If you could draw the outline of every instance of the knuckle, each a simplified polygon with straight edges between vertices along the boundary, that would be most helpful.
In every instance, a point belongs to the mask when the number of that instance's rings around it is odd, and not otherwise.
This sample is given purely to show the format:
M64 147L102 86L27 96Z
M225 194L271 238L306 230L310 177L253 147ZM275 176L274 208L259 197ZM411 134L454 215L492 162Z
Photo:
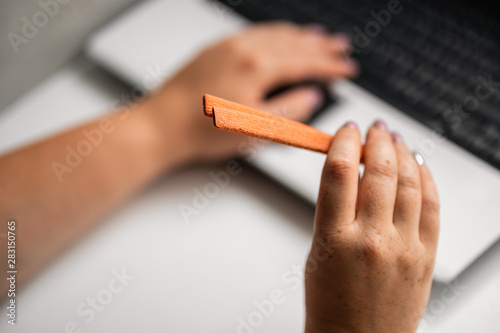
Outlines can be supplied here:
M412 276L412 272L413 272L412 268L415 269L415 268L412 264L407 258L399 257L396 262L396 269L399 275L402 276L407 277Z
M245 68L252 70L259 70L265 68L265 60L262 56L255 52L248 52L241 54L242 63Z
M434 266L434 257L427 255L427 252L416 249L411 250L403 251L396 256L395 263L397 270L401 276L405 278L405 280L411 280L417 283L425 282L431 280Z
M422 209L432 214L438 214L440 210L440 204L438 200L436 199L431 199L427 198L429 199L424 199L422 203Z
M385 261L385 255L382 244L382 238L375 234L374 234L358 245L358 259L359 259L369 265L375 265Z
M420 279L420 281L427 281L432 279L432 277L434 269L434 259L432 258L429 259L424 261L423 265L422 266L422 273Z
M414 268L416 268L414 255L409 251L401 251L396 257L396 266L400 273L406 274Z
M370 243L366 243L360 248L361 252L362 260L368 264L375 264L380 262L383 261L383 255L382 253L377 247Z
M388 160L384 160L386 161L376 161L373 163L366 165L367 172L372 174L378 177L390 178L395 177L397 172L395 166Z
M224 40L221 44L225 51L230 53L233 54L240 54L245 53L244 48L245 50L245 44L243 38L240 36L233 36Z
M414 190L420 190L421 186L418 177L412 175L406 174L400 174L398 177L398 186Z
M265 64L265 60L261 53L257 50L248 47L248 46L244 39L240 36L236 36L226 39L223 43L223 47L225 52L233 57L242 68L248 69L253 71L258 70L264 68Z
M341 179L350 177L354 174L358 172L358 164L346 157L337 156L335 157L331 157L329 156L326 161L325 166L327 175L331 177L336 179L340 178Z

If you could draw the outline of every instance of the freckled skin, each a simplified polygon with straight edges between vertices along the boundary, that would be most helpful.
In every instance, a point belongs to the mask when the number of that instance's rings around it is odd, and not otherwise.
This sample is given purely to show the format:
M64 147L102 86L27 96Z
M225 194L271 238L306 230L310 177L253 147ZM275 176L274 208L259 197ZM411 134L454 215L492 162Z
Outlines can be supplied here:
M429 172L425 166L418 166L404 143L391 140L390 134L384 127L373 126L369 129L364 150L365 173L359 185L357 171L361 155L361 139L358 129L345 125L337 133L332 142L328 158L324 169L316 213L314 236L311 249L311 255L318 246L327 247L330 255L327 260L318 261L314 270L307 272L306 285L306 332L389 332L415 332L429 297L437 243L439 218L437 213L424 210L422 202L434 202L437 206L437 193ZM337 165L345 166L346 159L352 161L352 172L331 172L337 176L324 175ZM402 173L419 187L415 188L398 183ZM335 158L343 160L342 164L336 162ZM420 229L427 233L422 235Z

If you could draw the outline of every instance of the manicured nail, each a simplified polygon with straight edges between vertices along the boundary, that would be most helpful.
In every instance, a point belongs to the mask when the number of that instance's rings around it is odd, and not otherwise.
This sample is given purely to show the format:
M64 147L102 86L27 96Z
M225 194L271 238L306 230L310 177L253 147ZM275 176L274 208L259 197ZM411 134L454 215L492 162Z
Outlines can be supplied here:
M324 95L322 91L320 89L316 88L312 88L311 90L310 88L309 98L311 102L315 107L319 107L324 101Z
M372 125L382 130L386 130L388 129L386 124L382 120L378 120Z
M352 52L353 48L352 42L352 38L345 34L339 33L337 34L336 34L331 37L333 42L334 43L339 46L347 53L349 54Z
M353 121L349 121L343 125L345 126L343 127L346 127L355 129L359 129L358 125L354 122Z
M418 165L423 165L424 163L424 159L422 155L418 151L414 151L413 154L416 161Z
M360 71L359 66L360 68L359 63L351 58L345 58L344 61L345 68L347 73L345 74L350 77L354 77L358 75Z
M352 39L350 35L343 33L336 33L332 35L331 35L333 39L335 39L339 41L345 42L347 44L352 45Z
M306 24L306 29L312 32L320 34L325 34L327 31L328 30L326 26L319 24L308 24L307 26Z
M393 132L392 131L391 136L394 142L401 143L403 142L403 138L402 137L399 133L395 132Z

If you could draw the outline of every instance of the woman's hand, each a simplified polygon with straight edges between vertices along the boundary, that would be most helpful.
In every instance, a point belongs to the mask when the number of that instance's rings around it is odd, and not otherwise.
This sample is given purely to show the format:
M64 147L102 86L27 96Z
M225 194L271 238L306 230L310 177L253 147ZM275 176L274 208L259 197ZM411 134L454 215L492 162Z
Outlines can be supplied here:
M303 27L285 23L274 23L253 26L206 49L146 101L151 107L160 134L173 124L178 130L179 145L184 145L185 160L211 161L236 155L238 145L246 138L240 135L221 132L214 128L211 120L202 115L202 95L208 93L247 105L300 120L305 120L322 101L322 93L317 88L307 87L293 89L266 100L266 95L272 90L280 86L313 79L325 82L338 77L353 77L357 72L357 66L345 55L350 49L349 41L341 35L334 36L326 34L315 26Z
M378 121L369 129L363 153L361 149L360 134L355 124L348 123L338 131L332 142L323 172L315 219L314 239L306 270L306 332L415 332L428 300L437 245L439 224L439 207L437 191L429 171L425 165L419 165L398 134L390 134L383 122ZM362 154L366 168L362 180L358 180L358 167Z

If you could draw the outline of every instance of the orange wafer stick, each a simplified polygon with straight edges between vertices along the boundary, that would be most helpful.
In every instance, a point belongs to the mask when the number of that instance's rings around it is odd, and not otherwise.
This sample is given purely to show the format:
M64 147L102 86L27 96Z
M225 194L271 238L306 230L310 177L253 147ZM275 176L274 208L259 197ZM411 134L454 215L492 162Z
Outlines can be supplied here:
M213 118L215 126L219 129L243 134L278 143L323 153L327 154L333 136L317 129L299 122L275 115L207 94L203 96L205 115Z

